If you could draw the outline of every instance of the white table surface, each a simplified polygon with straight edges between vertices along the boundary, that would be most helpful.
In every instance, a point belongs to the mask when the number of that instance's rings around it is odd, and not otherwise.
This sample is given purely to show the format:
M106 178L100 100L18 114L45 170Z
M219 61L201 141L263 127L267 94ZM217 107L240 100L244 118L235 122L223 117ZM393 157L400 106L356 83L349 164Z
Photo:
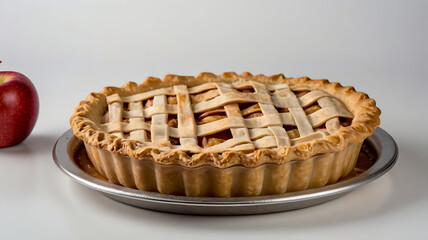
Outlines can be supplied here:
M349 239L428 239L428 186L427 136L428 40L427 1L213 1L208 2L198 1L45 1L0 1L0 58L4 63L0 65L0 70L14 70L26 74L34 83L40 95L40 112L37 124L29 138L21 144L0 150L0 239L79 239L185 239L191 238L216 239L242 238L334 239L345 237ZM76 104L91 91L98 91L106 85L120 86L127 81L141 81L147 76L162 76L168 73L193 75L202 71L220 72L229 71L271 74L283 73L287 76L309 76L313 78L325 78L353 86L375 98L383 113L381 127L390 133L399 145L400 155L396 166L383 177L336 200L310 208L295 211L254 216L210 217L176 215L145 210L118 203L75 182L60 171L54 164L51 153L55 140L69 128L68 120Z

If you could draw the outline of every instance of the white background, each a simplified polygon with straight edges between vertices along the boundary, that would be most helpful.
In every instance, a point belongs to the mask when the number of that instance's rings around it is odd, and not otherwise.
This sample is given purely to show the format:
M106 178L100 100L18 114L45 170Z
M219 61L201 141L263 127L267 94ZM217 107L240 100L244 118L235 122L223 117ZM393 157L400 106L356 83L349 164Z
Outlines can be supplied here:
M40 96L40 112L38 122L30 137L20 145L0 150L0 239L119 239L187 239L192 236L207 239L225 239L239 237L249 239L287 238L292 239L367 239L378 237L385 239L428 239L428 211L427 112L428 1L99 1L0 1L0 70L13 70L26 74L34 83ZM341 198L325 204L296 211L255 216L233 217L208 217L188 216L154 212L123 205L76 183L59 171L52 160L51 153L54 142L69 127L68 120L75 106L91 91L98 91L106 85L120 86L129 81L141 82L147 76L162 76L169 73L195 75L202 71L209 71L218 74L229 71L271 74L283 73L287 76L309 76L314 79L323 78L353 86L375 98L383 113L381 126L395 138L400 148L400 156L396 165L390 172L379 179Z

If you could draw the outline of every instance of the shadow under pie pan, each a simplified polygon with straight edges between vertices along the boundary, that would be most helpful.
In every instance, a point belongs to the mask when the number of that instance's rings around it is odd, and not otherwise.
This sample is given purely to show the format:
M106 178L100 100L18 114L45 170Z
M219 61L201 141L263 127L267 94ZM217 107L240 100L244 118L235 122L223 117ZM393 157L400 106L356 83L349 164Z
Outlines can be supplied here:
M368 163L357 162L357 167L346 177L338 182L321 187L305 190L272 195L249 197L231 197L227 198L215 197L191 197L165 194L140 190L126 187L106 181L103 177L96 172L87 157L83 142L75 137L71 129L65 132L56 143L53 150L53 157L56 164L64 173L80 183L102 193L108 197L123 203L142 208L166 212L186 214L209 215L238 215L257 214L286 211L308 207L335 199L363 185L376 179L386 173L395 164L398 154L398 148L392 137L381 128L377 128L372 136L368 137L364 144L375 157Z

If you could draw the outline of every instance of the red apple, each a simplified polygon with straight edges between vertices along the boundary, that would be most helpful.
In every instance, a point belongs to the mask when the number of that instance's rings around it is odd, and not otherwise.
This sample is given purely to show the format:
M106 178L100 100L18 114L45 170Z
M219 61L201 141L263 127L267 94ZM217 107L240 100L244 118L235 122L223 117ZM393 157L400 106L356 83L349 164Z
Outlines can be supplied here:
M24 75L16 72L4 71L0 73L0 147L8 147L19 143L25 140L31 132L37 120L39 109L39 101L37 92L31 81Z

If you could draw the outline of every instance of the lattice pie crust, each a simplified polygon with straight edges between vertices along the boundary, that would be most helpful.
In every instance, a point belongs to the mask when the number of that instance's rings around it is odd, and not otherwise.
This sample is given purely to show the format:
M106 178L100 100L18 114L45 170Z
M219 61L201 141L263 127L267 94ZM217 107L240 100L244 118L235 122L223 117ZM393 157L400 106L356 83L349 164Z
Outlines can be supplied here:
M219 76L209 73L202 73L195 77L167 75L163 80L151 77L139 85L130 81L121 88L107 87L99 93L92 93L79 104L70 120L75 135L84 141L89 157L99 172L113 182L143 190L191 196L246 196L281 193L322 186L345 176L353 169L361 144L379 124L380 111L366 94L357 92L351 87L343 87L337 83L331 83L326 80L311 80L307 78L285 78L282 74L269 77L261 75L226 73Z

